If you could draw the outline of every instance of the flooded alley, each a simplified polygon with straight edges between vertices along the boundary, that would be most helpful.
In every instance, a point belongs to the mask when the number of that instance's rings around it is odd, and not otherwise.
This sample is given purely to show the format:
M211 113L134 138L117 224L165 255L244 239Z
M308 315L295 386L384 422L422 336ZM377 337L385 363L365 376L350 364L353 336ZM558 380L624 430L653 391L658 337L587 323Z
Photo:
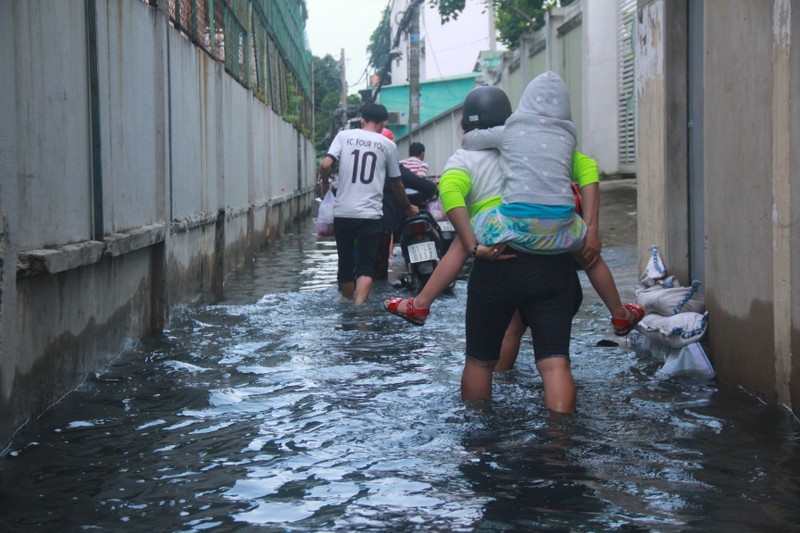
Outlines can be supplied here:
M135 344L39 418L20 429L0 459L0 529L5 531L796 531L800 520L800 432L787 410L763 405L745 392L716 383L657 377L661 361L600 340L615 341L604 308L583 276L585 300L573 330L573 369L578 387L578 413L553 417L543 406L541 383L526 345L515 370L496 378L493 404L485 410L469 409L459 399L459 380L463 361L466 276L436 304L425 327L415 327L381 310L384 297L405 293L388 283L377 283L369 304L357 309L340 299L335 288L336 254L332 238L315 238L311 219L296 225L225 282L225 302L174 311L165 335ZM629 298L635 278L636 248L607 235L604 256Z

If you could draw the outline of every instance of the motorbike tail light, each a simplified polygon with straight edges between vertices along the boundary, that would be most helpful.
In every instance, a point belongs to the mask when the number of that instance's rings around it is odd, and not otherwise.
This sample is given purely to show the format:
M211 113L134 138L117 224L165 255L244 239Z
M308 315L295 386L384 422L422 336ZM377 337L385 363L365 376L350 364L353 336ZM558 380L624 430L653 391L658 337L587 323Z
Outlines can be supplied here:
M421 222L414 222L409 225L409 232L414 235L419 234L426 233L428 224L420 221Z

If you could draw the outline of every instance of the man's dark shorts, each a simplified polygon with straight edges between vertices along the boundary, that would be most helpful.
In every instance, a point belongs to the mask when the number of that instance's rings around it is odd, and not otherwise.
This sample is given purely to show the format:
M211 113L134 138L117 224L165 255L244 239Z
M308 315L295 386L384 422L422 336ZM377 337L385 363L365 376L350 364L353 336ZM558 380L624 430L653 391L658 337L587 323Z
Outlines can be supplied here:
M334 221L334 230L337 246L338 262L337 281L341 283L352 282L360 276L374 277L376 270L376 260L378 245L378 238L382 230L379 220L375 219L360 219L336 217Z
M545 255L518 253L515 259L500 261L475 260L470 274L466 315L466 355L488 364L499 359L503 337L515 310L519 309L523 320L531 329L535 357L537 361L553 356L568 357L572 323L573 318L582 303L582 291L571 254Z

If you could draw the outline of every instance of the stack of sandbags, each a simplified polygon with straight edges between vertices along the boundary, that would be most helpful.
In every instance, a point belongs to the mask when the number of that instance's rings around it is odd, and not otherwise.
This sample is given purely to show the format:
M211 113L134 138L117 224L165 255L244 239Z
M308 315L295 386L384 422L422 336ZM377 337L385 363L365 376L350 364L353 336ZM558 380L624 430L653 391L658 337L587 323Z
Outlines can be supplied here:
M713 377L713 370L699 342L706 332L708 321L708 316L703 295L699 291L702 282L695 280L688 286L682 286L674 276L669 276L656 246L652 246L647 265L640 278L640 286L635 290L636 302L645 309L645 316L636 327L637 331L646 338L650 351L663 356L666 364L660 373L664 374L666 369L674 368L676 372L666 372L670 374L699 372L706 377Z

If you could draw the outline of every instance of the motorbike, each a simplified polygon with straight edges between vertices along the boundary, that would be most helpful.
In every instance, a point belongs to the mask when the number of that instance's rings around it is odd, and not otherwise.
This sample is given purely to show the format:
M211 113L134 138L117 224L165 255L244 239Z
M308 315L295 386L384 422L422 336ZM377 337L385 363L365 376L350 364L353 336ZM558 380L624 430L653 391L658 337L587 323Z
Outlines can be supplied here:
M426 206L426 210L432 215L438 226L442 237L443 253L446 253L456 236L455 230L452 224L449 220L445 212L440 199L436 198L435 200L431 200Z
M412 287L418 291L424 287L445 252L441 229L431 213L425 210L420 210L419 214L412 217L407 217L403 222L400 232L399 244L406 266L407 272L403 280L403 284Z

